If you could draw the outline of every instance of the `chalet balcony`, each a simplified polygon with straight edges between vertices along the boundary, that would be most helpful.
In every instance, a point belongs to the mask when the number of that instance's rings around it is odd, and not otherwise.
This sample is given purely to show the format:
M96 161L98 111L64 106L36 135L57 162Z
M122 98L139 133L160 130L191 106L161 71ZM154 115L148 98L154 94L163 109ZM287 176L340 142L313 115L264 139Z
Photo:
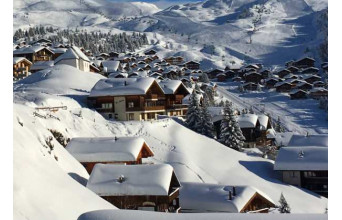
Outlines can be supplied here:
M95 108L97 112L102 113L109 113L112 112L110 113L114 112L113 108L103 108L99 107L101 108Z
M158 95L156 94L150 94L146 96L146 100L158 100Z
M188 105L180 104L172 104L174 105L171 104L169 105L168 106L167 104L166 109L174 110L172 109L181 109L188 108Z
M127 107L126 111L156 111L165 110L165 106L145 106L141 107Z

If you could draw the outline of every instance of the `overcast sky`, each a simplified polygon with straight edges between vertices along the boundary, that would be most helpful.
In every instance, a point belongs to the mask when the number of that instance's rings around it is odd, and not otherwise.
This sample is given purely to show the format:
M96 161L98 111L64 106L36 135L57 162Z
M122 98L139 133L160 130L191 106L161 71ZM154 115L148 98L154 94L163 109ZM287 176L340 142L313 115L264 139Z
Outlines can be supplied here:
M110 0L108 1L113 1L130 2L128 1L134 2L139 1L152 3L158 6L158 7L163 9L168 7L172 5L183 4L191 2L195 2L204 1L202 0Z

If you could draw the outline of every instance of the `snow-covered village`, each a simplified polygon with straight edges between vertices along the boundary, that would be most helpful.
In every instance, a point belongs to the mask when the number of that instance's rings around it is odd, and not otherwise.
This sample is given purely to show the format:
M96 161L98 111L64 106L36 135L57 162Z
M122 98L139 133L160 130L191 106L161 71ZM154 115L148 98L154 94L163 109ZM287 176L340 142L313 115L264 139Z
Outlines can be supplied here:
M86 220L176 219L279 220L291 219L328 220L328 0L204 0L192 1L159 0L149 1L90 0L13 0L13 7L13 114L13 219Z

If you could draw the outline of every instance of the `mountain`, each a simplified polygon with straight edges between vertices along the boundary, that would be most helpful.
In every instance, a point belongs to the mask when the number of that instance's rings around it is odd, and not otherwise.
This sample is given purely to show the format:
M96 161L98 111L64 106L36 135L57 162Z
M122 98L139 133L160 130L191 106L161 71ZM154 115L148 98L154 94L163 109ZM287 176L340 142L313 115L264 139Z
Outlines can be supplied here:
M41 25L50 25L62 28L76 28L113 30L119 32L123 30L130 31L153 32L151 39L156 47L161 49L160 53L167 55L173 55L177 53L185 53L190 57L194 57L203 64L204 69L218 67L222 68L228 65L242 65L249 62L261 62L266 65L279 66L292 59L296 59L306 56L314 56L318 61L318 65L327 59L324 46L327 42L327 0L209 0L201 2L172 6L163 10L158 9L154 4L135 2L131 3L125 2L112 2L104 0L63 0L59 1L47 0L43 1L33 0L14 0L14 28ZM207 46L215 49L208 52Z
M102 25L109 26L117 20L126 19L152 14L160 10L155 4L136 2L112 2L104 0L62 0L58 1L50 0L15 0L13 13L14 21L13 28L25 28L30 26L43 25L50 25L56 27L65 28L81 26L90 27L97 25Z

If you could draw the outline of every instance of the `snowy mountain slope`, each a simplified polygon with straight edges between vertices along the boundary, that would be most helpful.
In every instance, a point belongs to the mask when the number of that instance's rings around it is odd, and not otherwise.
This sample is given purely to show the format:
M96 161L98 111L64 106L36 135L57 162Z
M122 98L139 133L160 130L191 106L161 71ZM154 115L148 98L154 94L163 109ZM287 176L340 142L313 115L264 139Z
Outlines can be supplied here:
M48 0L44 0L40 1L36 0L14 0L14 7L13 15L14 19L14 28L26 28L30 26L45 25L51 25L51 26L63 28L83 26L89 27L96 25L112 26L111 24L117 20L131 17L137 17L154 13L160 10L155 5L147 3L113 2L102 0L62 0L58 1Z
M279 1L275 0L235 1L225 1L209 0L202 2L170 7L152 15L130 21L118 22L117 27L129 30L149 31L159 33L167 38L175 39L177 43L184 44L193 47L191 51L196 50L206 45L213 45L225 52L223 55L227 56L231 55L247 62L262 62L267 65L282 64L286 61L306 55L311 55L319 59L319 54L315 53L316 47L324 41L317 35L327 35L327 31L320 31L320 22L316 22L317 16L322 12L315 9L323 9L323 1L315 2L311 0L310 4L303 0L289 0ZM215 55L212 60L220 60L222 56ZM140 22L144 23L143 27ZM224 63L228 64L228 60Z
M103 77L96 74L81 72L69 66L60 65L36 74L14 84L14 113L13 117L15 139L14 144L14 201L14 212L16 216L31 219L74 219L83 212L99 209L113 208L71 178L73 178L83 184L89 177L83 167L65 151L65 149L52 137L53 151L48 146L47 138L53 135L47 129L53 129L61 133L65 138L93 136L143 136L156 155L150 161L157 163L168 163L174 167L177 175L181 182L201 182L234 185L243 185L247 183L259 189L277 202L282 191L294 213L324 213L327 203L327 199L298 188L281 183L273 171L273 161L247 155L230 149L213 140L198 134L169 119L152 122L111 122L104 119L101 115L85 106L85 98L94 84ZM67 106L66 110L60 110L54 113L42 110L35 110L35 106ZM54 217L45 217L54 212ZM34 117L34 112L40 114Z
M223 82L225 83L218 82L218 92L220 96L233 102L235 106L241 110L245 108L249 110L252 105L254 110L260 113L264 110L265 112L269 113L273 121L275 121L279 118L285 128L289 131L303 135L310 134L328 134L328 114L325 110L319 109L319 101L311 99L301 100L291 100L288 95L272 91L253 92L241 93L238 88L239 83L233 82Z

